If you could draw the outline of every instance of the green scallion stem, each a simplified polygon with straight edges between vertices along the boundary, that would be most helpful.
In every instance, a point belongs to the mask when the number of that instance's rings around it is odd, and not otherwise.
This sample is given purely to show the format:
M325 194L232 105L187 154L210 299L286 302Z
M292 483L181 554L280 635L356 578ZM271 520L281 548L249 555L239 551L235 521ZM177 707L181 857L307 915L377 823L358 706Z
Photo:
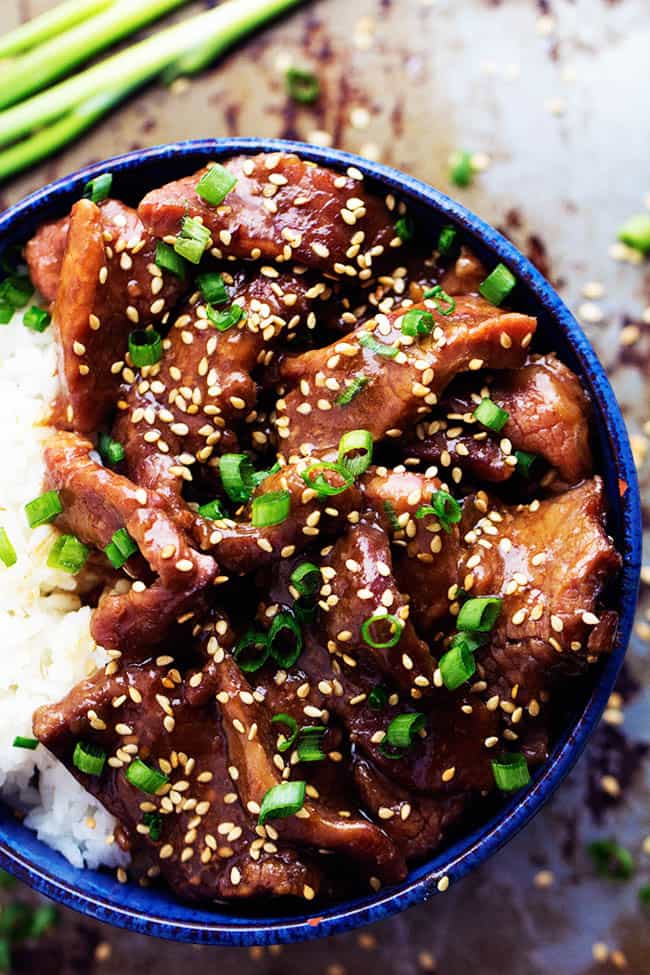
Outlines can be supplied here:
M60 34L79 23L107 8L115 0L67 0L48 11L20 25L0 38L0 58L9 58L22 53Z

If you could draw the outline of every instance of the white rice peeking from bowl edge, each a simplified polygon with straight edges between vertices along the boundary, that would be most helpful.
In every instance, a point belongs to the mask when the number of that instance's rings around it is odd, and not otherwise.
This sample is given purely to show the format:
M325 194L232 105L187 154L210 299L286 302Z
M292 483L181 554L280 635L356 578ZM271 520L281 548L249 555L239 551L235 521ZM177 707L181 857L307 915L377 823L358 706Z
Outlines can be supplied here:
M41 334L23 326L23 312L17 312L9 324L0 326L0 394L4 407L0 415L0 445L4 475L0 475L0 525L5 529L18 557L10 569L0 564L0 617L2 666L0 670L0 793L4 802L26 814L24 821L44 843L63 854L76 867L118 866L127 864L129 858L112 839L116 821L41 744L35 751L12 746L16 735L32 737L32 716L36 707L59 700L77 683L107 661L104 651L95 644L90 633L90 607L82 606L77 592L78 578L47 566L48 554L59 532L51 526L29 527L23 506L41 493L44 473L43 448L52 430L43 424L57 389L55 333L52 325Z

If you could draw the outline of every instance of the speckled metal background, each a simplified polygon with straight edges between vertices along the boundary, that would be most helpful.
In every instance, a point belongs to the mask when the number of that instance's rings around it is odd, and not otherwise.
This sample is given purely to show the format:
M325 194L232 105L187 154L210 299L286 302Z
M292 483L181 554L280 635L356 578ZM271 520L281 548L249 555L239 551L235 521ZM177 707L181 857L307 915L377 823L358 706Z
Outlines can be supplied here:
M310 3L236 51L200 78L143 92L68 151L0 189L0 207L82 164L128 149L183 138L226 135L283 136L330 143L393 164L449 192L447 158L459 146L480 153L486 166L469 189L453 191L468 207L504 231L548 276L580 318L609 372L629 424L644 492L646 523L650 517L650 266L624 261L614 244L617 225L650 204L650 2L643 0L322 0ZM219 970L222 975L353 975L370 966L377 975L409 975L437 970L446 975L602 975L624 969L632 975L650 974L650 914L638 904L638 887L650 883L650 610L646 583L625 674L591 746L554 801L503 851L443 897L360 933L282 949L209 949L160 943L108 928L63 910L58 931L35 946L16 950L12 971L64 975L170 974L189 968L198 975ZM620 884L595 877L584 844L599 836L614 836L629 847L638 865L634 879ZM294 107L284 96L283 70L291 62L316 68L324 89L315 108ZM51 0L0 0L0 31L53 5Z

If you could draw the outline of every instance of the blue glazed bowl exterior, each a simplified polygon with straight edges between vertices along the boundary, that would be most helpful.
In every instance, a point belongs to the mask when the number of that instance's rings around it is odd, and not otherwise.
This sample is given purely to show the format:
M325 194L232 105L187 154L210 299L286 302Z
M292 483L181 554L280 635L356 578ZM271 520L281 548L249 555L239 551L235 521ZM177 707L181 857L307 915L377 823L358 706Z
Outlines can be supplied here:
M267 905L191 906L165 891L120 884L109 872L76 869L41 842L0 803L0 865L51 898L98 919L142 933L184 942L246 946L299 941L346 931L390 916L434 895L442 876L454 884L508 841L540 810L575 763L600 717L611 692L629 640L636 603L640 566L640 509L637 480L626 429L614 394L592 347L564 303L533 265L505 238L459 204L422 182L385 166L340 151L275 140L235 139L179 142L140 150L92 166L43 188L0 215L0 253L12 243L23 243L43 221L66 214L87 180L107 170L113 173L115 195L134 202L149 188L192 172L210 160L235 154L282 150L297 151L305 158L336 168L355 166L378 186L405 199L418 215L421 226L451 223L462 229L464 240L491 266L502 260L517 276L516 308L538 316L540 347L553 348L581 377L594 402L595 434L610 507L610 529L625 560L616 593L620 624L616 647L600 670L580 709L527 790L511 799L488 821L413 870L402 884L310 913Z

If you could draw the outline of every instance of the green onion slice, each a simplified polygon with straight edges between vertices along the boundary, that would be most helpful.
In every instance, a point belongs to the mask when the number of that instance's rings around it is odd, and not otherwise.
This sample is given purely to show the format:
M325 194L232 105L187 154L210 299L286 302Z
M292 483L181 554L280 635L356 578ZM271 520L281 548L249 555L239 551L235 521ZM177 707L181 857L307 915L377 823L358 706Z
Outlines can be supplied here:
M13 545L10 540L4 527L0 527L0 559L4 564L8 568L15 564L17 560L17 554Z
M140 759L136 758L127 766L126 773L126 778L129 783L141 791L153 795L157 793L160 788L168 783L168 777L157 769L152 767Z
M0 325L5 325L9 323L13 317L14 313L14 308L5 301L0 301Z
M441 229L438 240L438 250L441 256L448 257L455 251L457 244L457 240L458 234L456 228L451 225L446 225Z
M313 622L317 615L317 605L313 599L306 597L302 597L293 603L293 610L297 620L301 626L309 624Z
M228 301L228 295L222 275L218 273L210 272L197 276L196 282L200 290L205 301L213 305L223 304Z
M394 647L399 641L405 626L404 621L392 614L384 613L377 613L364 621L361 627L361 635L366 644L375 649L385 649ZM381 625L384 635L384 639L377 639L373 634L373 627Z
M638 251L645 255L650 254L650 215L645 213L635 215L630 218L622 225L617 234L618 239L633 249Z
M398 348L379 341L370 332L364 332L359 336L358 341L360 345L375 354L387 358L395 358L399 352Z
M159 240L156 246L155 264L162 269L170 272L181 279L185 279L187 272L187 265L184 259L169 245Z
M242 306L234 302L229 308L218 312L209 305L206 308L207 317L211 324L218 330L223 332L228 330L239 322L244 314L244 310Z
M356 376L345 388L335 400L335 404L339 406L347 405L354 400L359 393L368 385L370 381L368 377L364 376Z
M292 716L285 713L280 713L273 716L271 720L271 724L280 724L286 726L289 730L289 735L283 734L283 740L277 744L277 749L281 754L287 751L293 746L298 734L298 726L296 721Z
M322 761L326 757L322 747L323 738L327 729L323 726L305 726L300 731L297 746L298 758L300 762L311 762Z
M90 199L93 203L98 204L107 198L110 194L112 187L113 178L112 174L107 172L99 175L85 184L82 195L86 199Z
M297 67L289 67L285 76L286 89L288 94L293 100L303 104L312 104L319 98L320 92L320 83L318 78L313 72Z
M396 532L401 530L401 528L395 507L390 501L386 500L383 503L383 507L390 524L392 530Z
M450 180L456 187L465 188L470 185L474 172L471 153L465 150L459 150L452 154L450 165Z
M113 534L111 541L104 551L114 568L119 569L128 561L128 559L138 551L138 546L125 528L121 528Z
M536 454L524 451L515 450L515 456L517 461L516 470L522 477L529 477L533 467L538 458Z
M530 775L526 759L522 753L507 753L491 762L495 783L500 790L508 792L522 788L530 782Z
M516 279L512 273L500 262L489 275L484 280L479 286L479 293L488 301L494 305L499 306L515 287Z
M355 478L361 475L368 468L372 461L373 449L373 442L372 435L368 430L358 429L345 433L340 439L338 451L338 463L342 466Z
M219 499L215 499L202 505L198 508L198 512L202 517L213 520L221 520L225 518L227 514L223 511L221 502Z
M599 875L613 879L625 880L630 878L635 871L635 864L631 852L613 839L597 839L588 844L586 849L594 864L595 870Z
M412 218L408 215L399 217L394 226L396 235L405 243L412 241L415 235L415 226Z
M113 439L106 433L100 433L98 441L98 450L103 460L107 463L115 464L121 462L125 456L125 451L123 445L117 441Z
M298 565L291 574L290 580L291 584L302 597L314 597L319 590L321 581L321 575L318 566L310 562L305 562Z
M255 487L254 469L249 457L245 454L226 453L222 455L219 462L220 475L224 489L231 500L237 503L246 502L250 497Z
M476 664L472 653L468 648L466 643L458 642L440 658L439 667L445 687L449 690L455 690L469 679L476 672Z
M501 611L502 599L495 597L469 598L462 606L457 618L457 626L459 630L466 630L470 632L491 632Z
M202 241L194 238L181 236L176 239L174 246L174 250L178 256L193 264L199 264L205 252L205 246Z
M433 316L430 312L414 309L410 309L403 315L401 326L401 330L404 335L415 337L422 335L427 335L431 333L435 324Z
M285 669L290 668L298 659L302 651L303 645L302 633L294 614L288 610L283 610L274 617L268 632L268 644L270 655L279 666Z
M650 884L645 884L640 887L638 891L638 895L641 905L645 908L650 907Z
M252 525L259 528L268 527L283 523L288 518L291 504L291 496L289 490L280 490L263 494L254 498L252 504Z
M47 565L51 568L61 570L71 574L77 574L84 565L90 553L90 549L72 534L66 534L59 537L52 547L48 556Z
M302 478L309 487L316 491L320 497L334 496L342 493L353 484L354 478L348 469L340 464L321 462L311 466L302 473ZM326 473L333 474L343 480L343 484L334 484L325 477Z
M424 298L433 301L435 307L439 314L447 317L455 311L456 305L455 299L451 296L439 285L436 285L424 292Z
M374 710L380 710L386 707L388 703L389 694L386 688L382 685L378 685L369 692L367 699L368 706Z
M219 206L237 183L237 178L221 165L215 164L201 177L196 186L196 193L209 204L213 206Z
M151 811L153 812L145 812L143 815L143 825L148 827L148 834L150 839L154 842L159 841L162 834L163 822L162 817L159 813Z
M211 239L211 232L203 223L200 219L184 216L181 225L181 237L191 240L195 240L202 244L204 249L208 246Z
M452 650L458 647L463 649L466 652L473 653L488 641L488 635L485 633L478 633L460 632L455 634L450 642L449 649Z
M502 430L509 418L509 412L501 408L488 397L484 397L474 411L473 416L482 425L493 432L498 433Z
M12 274L0 283L0 301L15 310L25 307L34 291L31 281L28 276L21 274Z
M29 502L25 505L25 509L29 526L34 528L52 521L63 511L63 506L61 502L59 492L54 489L43 494Z
M131 360L134 367L139 368L156 364L162 357L162 340L160 335L153 329L136 329L129 334L128 341L128 348Z
M239 639L233 652L233 656L241 670L247 673L252 673L260 669L265 663L269 655L269 646L267 634L260 630L250 629Z
M94 776L99 776L103 771L106 760L106 752L93 744L80 741L76 743L73 755L73 764L77 769L86 774Z
M452 531L452 526L460 521L462 517L462 509L460 505L452 495L445 491L440 490L433 493L429 504L420 506L416 512L416 518L420 519L431 515L436 517L444 531L448 533Z
M258 820L259 825L263 825L270 819L285 818L294 814L303 808L305 799L306 781L287 781L274 786L265 793L262 802Z
M16 736L13 741L13 747L31 750L35 750L40 742L37 739L29 737L20 736Z
M384 741L393 748L398 749L408 749L413 743L417 734L425 725L426 719L424 714L416 712L397 715L390 723L386 731L386 735Z
M23 319L23 323L27 328L40 333L44 332L51 323L51 317L50 313L36 306L32 306L24 315Z

